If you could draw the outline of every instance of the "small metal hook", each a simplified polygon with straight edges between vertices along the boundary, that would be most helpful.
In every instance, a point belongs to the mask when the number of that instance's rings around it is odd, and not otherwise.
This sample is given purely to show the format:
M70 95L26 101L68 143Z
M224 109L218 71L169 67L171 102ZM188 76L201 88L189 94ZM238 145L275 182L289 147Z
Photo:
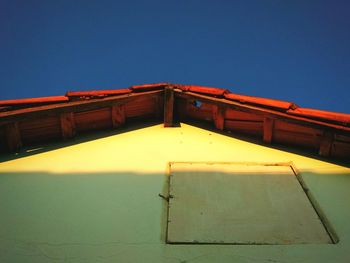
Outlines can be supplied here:
M174 195L170 195L167 197L159 193L158 196L162 198L168 202L169 202L169 199L174 197L172 196Z

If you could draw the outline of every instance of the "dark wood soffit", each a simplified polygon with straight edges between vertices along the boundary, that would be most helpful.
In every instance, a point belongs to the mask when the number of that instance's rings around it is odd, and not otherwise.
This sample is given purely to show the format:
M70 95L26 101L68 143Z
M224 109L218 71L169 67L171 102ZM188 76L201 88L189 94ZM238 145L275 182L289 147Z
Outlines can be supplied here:
M286 121L298 124L303 126L316 128L349 135L350 127L346 127L339 125L324 122L290 115L285 113L280 112L268 109L261 109L261 108L249 105L245 105L240 103L225 99L219 98L215 98L195 93L189 92L184 93L175 89L175 97L186 99L197 100L204 102L218 105L224 107L229 107L236 110L244 112L256 114L265 117L269 117L273 119L277 119Z
M98 99L93 99L86 101L78 101L63 103L52 105L40 106L31 108L15 110L13 111L0 113L0 123L1 125L24 119L31 118L37 118L37 117L54 115L62 113L75 112L92 110L105 107L111 107L117 104L125 103L136 98L143 97L147 97L151 98L153 97L162 96L164 92L163 90L158 90L156 91L151 91L135 93L123 95L116 97L110 97Z

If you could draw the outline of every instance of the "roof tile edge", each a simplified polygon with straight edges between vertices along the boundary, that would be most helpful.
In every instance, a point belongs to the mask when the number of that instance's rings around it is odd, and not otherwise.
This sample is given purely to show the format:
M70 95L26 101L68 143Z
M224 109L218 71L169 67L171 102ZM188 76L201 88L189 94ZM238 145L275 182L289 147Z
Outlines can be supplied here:
M78 100L86 100L99 98L103 98L109 96L118 96L132 93L136 93L157 90L161 90L168 86L171 86L180 90L183 92L192 92L212 97L221 98L241 103L279 111L283 112L292 116L299 116L314 120L320 120L341 125L346 127L350 127L350 114L326 111L315 109L302 108L291 102L266 98L243 95L232 93L227 89L195 85L190 85L174 84L167 82L158 83L135 85L122 89L101 90L85 91L70 91L65 94L65 96L58 96L31 98L8 100L0 100L0 107L1 111L11 111L18 108L31 107L38 105L43 105L60 103Z

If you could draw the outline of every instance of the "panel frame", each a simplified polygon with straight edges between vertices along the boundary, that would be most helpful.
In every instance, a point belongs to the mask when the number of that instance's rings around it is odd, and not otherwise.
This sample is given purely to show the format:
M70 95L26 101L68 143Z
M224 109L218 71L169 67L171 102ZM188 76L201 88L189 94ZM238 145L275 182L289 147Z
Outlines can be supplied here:
M228 242L222 243L214 242L212 243L196 241L197 242L186 242L170 241L168 235L169 231L169 222L170 206L169 208L170 201L173 197L170 191L171 187L171 166L174 164L197 164L216 165L214 164L223 165L234 165L269 166L285 166L290 168L301 188L305 194L307 198L318 218L322 224L324 229L328 235L331 242L329 243L321 243L324 245L330 244L331 245L339 243L339 238L334 228L328 219L318 203L316 199L306 184L301 174L296 167L293 162L279 162L275 163L265 162L211 162L205 161L201 162L195 161L194 162L188 161L178 161L174 162L168 162L167 173L168 177L167 184L167 188L168 194L166 199L167 201L166 222L165 233L165 243L172 245L286 245L288 244L277 243L279 244L261 243L248 243ZM290 245L294 245L299 243L292 243Z

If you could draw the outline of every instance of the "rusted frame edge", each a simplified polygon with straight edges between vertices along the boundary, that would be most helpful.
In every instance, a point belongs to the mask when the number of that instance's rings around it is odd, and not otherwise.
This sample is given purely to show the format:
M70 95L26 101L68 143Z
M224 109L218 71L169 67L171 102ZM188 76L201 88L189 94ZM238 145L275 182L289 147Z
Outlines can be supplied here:
M271 162L250 162L238 161L234 162L226 161L172 161L168 164L170 168L172 164L206 164L211 165L215 164L226 165L239 165L258 166L291 166L291 163L289 162L275 162L277 163Z
M170 214L170 208L171 190L171 176L172 176L171 172L171 168L172 162L168 162L167 165L167 171L166 171L168 176L167 179L167 194L168 200L165 205L166 205L166 223L164 237L165 243L170 244L172 243L168 240L169 216Z
M334 228L328 219L314 196L306 184L301 175L301 174L296 167L293 162L290 162L289 165L295 176L305 193L308 199L319 218L325 229L331 240L333 244L337 244L339 242L339 238Z

